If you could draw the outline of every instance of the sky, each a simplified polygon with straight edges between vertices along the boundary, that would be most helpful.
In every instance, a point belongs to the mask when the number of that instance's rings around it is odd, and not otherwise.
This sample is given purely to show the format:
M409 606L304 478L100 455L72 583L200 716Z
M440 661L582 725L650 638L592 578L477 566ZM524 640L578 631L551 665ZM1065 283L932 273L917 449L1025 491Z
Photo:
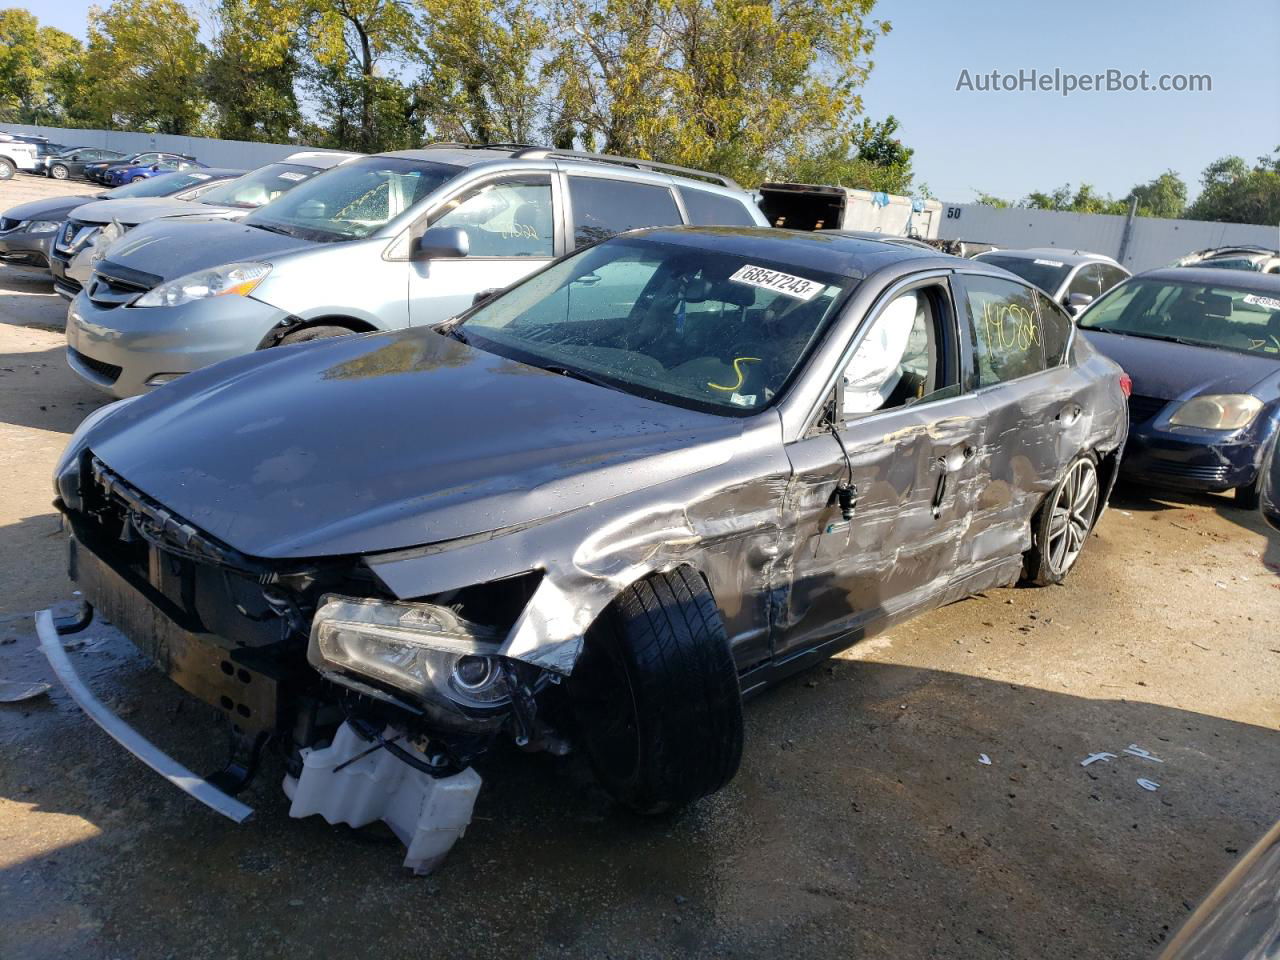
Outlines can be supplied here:
M892 22L893 31L877 43L872 73L862 92L865 114L874 119L896 115L903 143L913 148L917 180L943 201L968 202L980 191L1016 200L1031 192L1087 182L1103 193L1118 196L1172 168L1182 176L1194 196L1203 167L1223 155L1237 154L1252 162L1280 144L1280 3L1233 0L1080 0L1052 4L1039 0L973 0L965 4L928 0L879 0L873 16ZM1020 70L1052 74L1055 69L1081 75L1113 70L1134 75L1146 70L1154 83L1162 74L1208 74L1212 90L1197 92L1074 92L957 90L965 69L974 87L993 70L1016 76ZM89 0L17 0L45 23L83 38Z

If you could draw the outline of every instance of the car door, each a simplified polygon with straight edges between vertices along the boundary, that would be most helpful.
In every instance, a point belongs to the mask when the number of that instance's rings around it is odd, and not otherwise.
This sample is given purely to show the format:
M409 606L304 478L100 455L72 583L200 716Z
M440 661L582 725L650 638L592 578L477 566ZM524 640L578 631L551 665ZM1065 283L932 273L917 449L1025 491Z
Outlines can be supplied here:
M1029 545L1031 519L1043 498L1056 483L1064 467L1083 444L1088 419L1082 395L1086 384L1067 361L1074 328L1066 314L1043 294L1023 282L962 272L956 278L957 302L973 343L973 368L970 372L985 410L984 468L977 477L976 505L963 546L962 564L978 569L1020 556Z
M871 629L914 613L940 594L957 575L956 564L970 511L984 424L984 404L965 389L961 376L964 349L947 275L936 274L899 283L882 295L846 351L826 408L802 438L786 447L793 469L784 514L791 519L791 561L786 574L785 602L775 624L775 656L782 660L820 646L852 643ZM849 495L842 500L841 485L848 485Z
M467 232L470 253L462 258L409 261L408 295L411 325L427 325L448 319L471 306L477 293L507 286L551 261L563 245L563 231L557 214L559 185L550 172L533 171L506 174L465 186L410 231L415 237L427 228L458 227Z

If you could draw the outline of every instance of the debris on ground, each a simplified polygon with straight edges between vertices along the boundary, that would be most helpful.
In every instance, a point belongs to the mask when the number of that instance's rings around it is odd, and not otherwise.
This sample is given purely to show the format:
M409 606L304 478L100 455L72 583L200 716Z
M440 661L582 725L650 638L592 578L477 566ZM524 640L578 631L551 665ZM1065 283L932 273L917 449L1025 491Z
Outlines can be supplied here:
M1131 744L1122 751L1127 754L1160 763L1164 763L1164 760L1154 755L1145 749L1135 744Z
M1140 778L1136 781L1139 786L1148 791L1156 791L1159 787L1159 783L1144 778Z
M992 762L988 755L984 753L979 755L978 762L983 765L991 765Z
M1117 757L1117 755L1109 752L1097 752L1090 755L1083 760L1080 765L1085 768L1095 762L1102 761L1108 761Z
M49 683L37 681L33 682L21 681L0 680L0 703L17 703L33 699L46 693L52 688Z

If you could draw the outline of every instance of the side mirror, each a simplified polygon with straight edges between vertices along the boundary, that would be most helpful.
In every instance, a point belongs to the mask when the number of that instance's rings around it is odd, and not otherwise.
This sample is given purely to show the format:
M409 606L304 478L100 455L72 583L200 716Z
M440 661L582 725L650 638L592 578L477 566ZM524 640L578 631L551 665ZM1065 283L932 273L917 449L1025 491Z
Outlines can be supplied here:
M469 237L464 229L457 227L438 227L426 229L413 243L413 259L418 260L465 258L469 252Z
M1068 311L1073 318L1079 316L1094 299L1092 295L1077 292L1068 295L1066 304Z
M502 288L489 288L476 293L473 298L472 305L474 306L493 298L502 292Z

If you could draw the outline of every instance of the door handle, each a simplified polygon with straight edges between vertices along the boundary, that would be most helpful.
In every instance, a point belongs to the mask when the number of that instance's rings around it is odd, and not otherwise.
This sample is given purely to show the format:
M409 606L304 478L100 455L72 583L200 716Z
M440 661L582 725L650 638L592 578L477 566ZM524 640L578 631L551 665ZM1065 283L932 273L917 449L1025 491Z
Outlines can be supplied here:
M931 504L932 515L936 519L940 518L942 503L945 497L950 470L945 458L938 458L940 473Z

